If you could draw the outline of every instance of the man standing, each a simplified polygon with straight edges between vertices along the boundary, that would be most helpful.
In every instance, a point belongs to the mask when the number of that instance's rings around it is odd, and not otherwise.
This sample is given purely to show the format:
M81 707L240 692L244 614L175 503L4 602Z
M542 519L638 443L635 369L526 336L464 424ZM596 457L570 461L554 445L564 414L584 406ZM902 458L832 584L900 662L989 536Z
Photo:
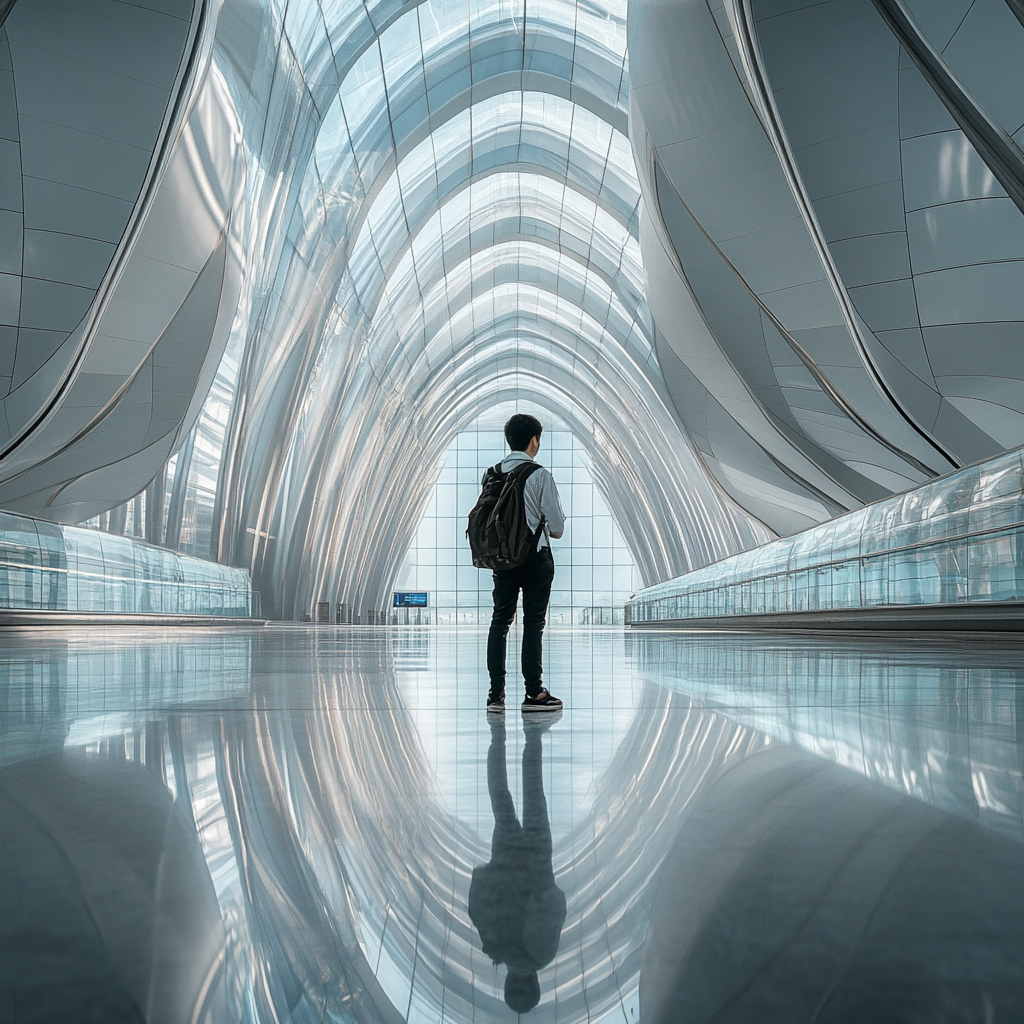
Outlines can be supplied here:
M527 524L535 538L531 557L516 569L494 570L494 607L487 643L487 667L490 679L487 712L503 713L505 709L506 647L508 630L516 612L520 591L523 595L523 624L522 667L526 691L522 712L561 710L562 702L547 691L542 682L542 637L554 571L550 539L558 539L563 535L565 518L553 477L543 467L535 469L526 481L523 494ZM534 416L516 413L507 422L503 431L511 452L501 463L502 472L507 473L524 463L532 463L539 450L543 427Z

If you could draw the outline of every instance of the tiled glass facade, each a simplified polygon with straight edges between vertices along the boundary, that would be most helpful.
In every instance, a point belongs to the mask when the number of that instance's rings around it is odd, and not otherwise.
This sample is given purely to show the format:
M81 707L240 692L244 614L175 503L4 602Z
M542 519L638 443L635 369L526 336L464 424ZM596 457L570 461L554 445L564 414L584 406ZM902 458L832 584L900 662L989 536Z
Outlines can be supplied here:
M950 605L1024 600L1024 452L1017 450L978 466L970 467L920 488L868 506L803 533L771 543L642 591L629 608L633 623L719 616L816 611L893 606Z
M64 526L0 512L0 609L138 614L206 615L248 617L253 599L248 572L198 559L124 537L93 530Z
M466 517L478 498L483 471L501 460L508 451L500 426L488 423L458 434L445 452L439 477L398 579L398 591L427 591L430 603L426 611L406 609L396 612L402 622L488 623L491 610L491 573L474 567L465 535ZM563 429L545 430L538 461L553 473L567 518L564 538L553 543L556 571L549 609L548 624L622 624L625 603L641 583L629 549L594 481L584 449L571 432Z

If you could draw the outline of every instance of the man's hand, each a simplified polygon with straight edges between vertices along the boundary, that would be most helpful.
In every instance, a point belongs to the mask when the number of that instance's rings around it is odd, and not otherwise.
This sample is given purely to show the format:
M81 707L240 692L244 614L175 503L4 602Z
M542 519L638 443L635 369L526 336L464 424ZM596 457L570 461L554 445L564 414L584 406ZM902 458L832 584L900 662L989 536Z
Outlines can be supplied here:
M561 539L563 535L563 532L556 533L552 532L550 535L551 539Z

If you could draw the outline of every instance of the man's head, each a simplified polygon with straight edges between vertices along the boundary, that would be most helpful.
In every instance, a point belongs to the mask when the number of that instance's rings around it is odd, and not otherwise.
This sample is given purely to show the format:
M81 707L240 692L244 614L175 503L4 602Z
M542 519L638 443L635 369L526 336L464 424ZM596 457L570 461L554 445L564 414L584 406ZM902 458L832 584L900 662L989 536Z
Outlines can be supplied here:
M538 976L536 972L528 974L520 974L509 971L505 981L505 1002L510 1008L518 1013L524 1013L533 1009L539 1002L541 993Z
M538 447L543 428L539 420L529 414L516 413L505 424L504 432L507 443L512 451L528 451L534 438L538 441ZM536 449L529 454L536 454Z

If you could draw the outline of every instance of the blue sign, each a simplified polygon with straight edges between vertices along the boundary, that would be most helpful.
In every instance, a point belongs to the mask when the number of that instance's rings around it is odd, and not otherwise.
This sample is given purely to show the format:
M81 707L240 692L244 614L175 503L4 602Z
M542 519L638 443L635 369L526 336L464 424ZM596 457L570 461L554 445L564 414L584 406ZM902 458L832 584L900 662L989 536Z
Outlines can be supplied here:
M426 607L428 604L428 594L425 592L393 592L393 607Z

